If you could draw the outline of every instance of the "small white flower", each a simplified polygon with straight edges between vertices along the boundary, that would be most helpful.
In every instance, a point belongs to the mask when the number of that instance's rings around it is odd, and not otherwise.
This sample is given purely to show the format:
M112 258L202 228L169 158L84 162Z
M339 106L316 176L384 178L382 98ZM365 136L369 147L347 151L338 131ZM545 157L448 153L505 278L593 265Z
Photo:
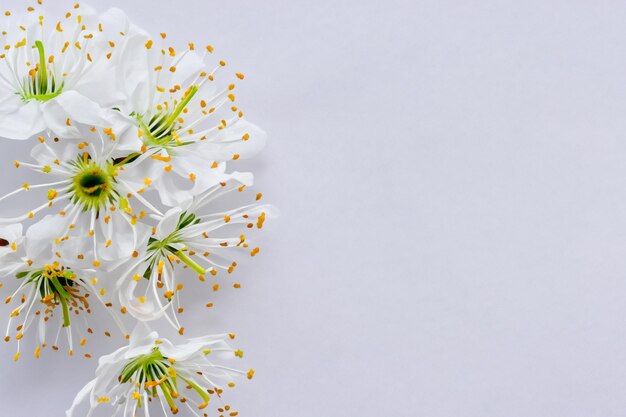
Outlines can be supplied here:
M71 256L53 248L52 237L58 230L58 224L49 217L28 229L26 237L18 237L17 233L21 231L21 225L7 226L0 227L0 242L13 242L8 245L12 252L0 256L0 276L9 288L13 288L10 296L6 298L5 303L14 305L9 317L5 339L8 343L12 335L17 341L17 352L14 358L17 361L21 354L20 346L23 336L30 330L38 332L39 343L35 350L35 355L38 359L41 351L51 343L52 350L58 350L58 338L63 329L67 334L69 354L73 356L74 348L72 329L79 335L81 347L85 345L88 334L93 333L86 316L91 314L94 300L110 313L124 334L124 327L117 315L109 307L113 305L105 301L105 289L99 284L98 273L79 257ZM52 339L46 330L52 326Z
M225 211L206 212L205 207L231 192L242 191L251 180L251 175L235 173L229 181L213 187L202 194L195 196L179 207L173 208L162 216L155 216L159 221L147 243L140 251L136 261L125 273L121 274L118 283L120 302L137 319L147 321L153 320L165 315L169 322L182 332L182 328L177 320L176 313L181 307L178 294L184 288L179 276L182 271L176 269L177 265L194 271L202 282L206 281L207 275L216 276L220 270L229 273L233 272L237 265L236 259L243 253L253 257L259 252L259 248L251 244L246 234L252 229L261 229L266 219L274 213L275 209L271 206L257 203ZM220 286L216 284L212 290L216 291ZM262 194L257 194L256 199L260 199Z
M0 56L0 137L12 139L27 139L48 129L66 138L78 136L78 131L71 125L66 123L67 119L93 125L101 125L103 116L120 96L115 86L114 65L112 58L116 54L115 45L123 41L129 23L121 11L112 9L100 16L77 4L74 8L61 15L44 12L41 8L29 7L26 14L13 14L10 10L2 13L0 23L0 46L2 50Z
M162 411L163 415L177 414L180 408L186 408L194 415L199 417L198 410L203 410L213 401L220 401L225 386L234 387L233 378L245 374L250 380L254 373L253 369L247 372L221 365L220 362L229 358L242 357L244 353L230 347L226 341L235 338L233 334L214 335L191 339L184 345L175 345L165 339L159 339L157 332L150 332L146 326L140 324L130 336L130 344L100 359L95 378L80 391L66 415L72 417L76 415L76 409L84 402L89 401L89 417L100 404L107 404L112 407L111 417L136 417L141 410L145 416L156 415L149 412L150 408ZM221 411L226 410L230 413L234 412L229 405L219 404Z
M59 206L55 214L58 223L62 224L61 235L54 237L63 240L70 236L89 236L93 244L93 263L96 268L104 261L116 261L132 254L137 238L136 226L139 220L148 214L142 210L134 211L135 206L157 215L162 213L140 195L150 184L149 178L143 178L140 186L134 185L139 182L135 175L142 175L141 169L132 169L130 161L142 158L137 152L142 145L135 134L126 134L131 126L120 121L113 128L93 128L80 124L75 125L84 141L39 138L41 143L34 147L31 153L37 164L15 161L15 167L24 167L46 175L49 179L41 184L24 184L18 189L0 198L0 201L22 192L44 191L41 205L17 217L0 220L0 224L20 222L34 217L40 212Z
M213 60L212 67L208 62L213 49L210 45L204 48L201 55L197 53L195 45L190 43L184 51L177 51L172 47L165 45L166 33L154 40L140 33L127 36L119 66L119 82L128 99L119 105L120 111L135 118L148 152L155 163L151 176L155 179L162 202L170 206L176 205L176 195L182 192L197 194L220 182L225 162L253 156L264 146L266 135L261 129L243 119L243 113L236 103L235 82L244 78L242 73L230 74L225 71L226 62Z

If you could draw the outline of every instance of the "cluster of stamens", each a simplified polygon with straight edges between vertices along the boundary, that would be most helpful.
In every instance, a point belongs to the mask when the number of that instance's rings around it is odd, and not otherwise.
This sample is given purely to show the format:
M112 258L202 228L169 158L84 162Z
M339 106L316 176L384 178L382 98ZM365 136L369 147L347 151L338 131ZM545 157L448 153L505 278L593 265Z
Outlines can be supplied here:
M199 385L196 381L177 373L175 366L176 360L164 357L157 346L149 353L135 357L127 363L118 379L121 384L131 383L136 387L131 398L136 400L139 408L145 406L145 401L150 401L154 398L163 397L173 413L177 414L179 410L175 400L185 403L189 400L181 395L181 389L185 388L193 391L203 401L196 406L201 410L207 407L211 398L209 393L215 393L215 391ZM108 402L108 398L100 398L99 402ZM206 354L211 353L207 350Z
M22 91L19 93L23 101L36 100L44 102L52 99L60 95L63 89L63 82L58 82L54 68L54 60L46 57L43 43L40 41L35 41L35 47L38 53L39 61L34 67L29 70L22 83Z
M32 324L32 318L41 316L41 320L45 323L54 317L55 310L60 306L62 317L61 326L69 329L71 322L71 314L77 315L82 312L91 313L90 305L88 299L90 295L81 283L74 272L64 267L58 262L45 265L41 268L34 268L20 272L15 276L23 282L17 292L5 300L6 304L10 303L20 290L25 292L21 297L20 306L12 311L10 316L9 327L12 320L22 315L22 311L26 311L23 321L16 329L17 333L15 337L18 342L22 339L24 333ZM39 353L42 347L46 347L45 343L36 349L35 356L39 358ZM33 312L38 300L42 307ZM19 346L18 351L14 359L18 359L20 355ZM10 341L8 331L4 341ZM73 354L70 338L70 355ZM58 350L57 346L53 344L53 350ZM85 345L83 340L80 345Z

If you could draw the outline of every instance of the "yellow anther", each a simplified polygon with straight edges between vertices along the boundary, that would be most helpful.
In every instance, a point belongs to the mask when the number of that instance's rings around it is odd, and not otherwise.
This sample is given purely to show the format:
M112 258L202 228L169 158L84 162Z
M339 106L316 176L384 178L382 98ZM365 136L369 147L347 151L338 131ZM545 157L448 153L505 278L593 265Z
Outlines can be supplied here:
M112 128L104 128L103 131L105 134L109 136L111 140L115 141L116 140L116 136L114 133Z
M264 211L259 217L257 223L257 228L261 229L262 228L266 218L266 215Z
M151 158L162 162L169 162L171 161L171 157L169 156L163 156L158 154L156 155L152 155Z

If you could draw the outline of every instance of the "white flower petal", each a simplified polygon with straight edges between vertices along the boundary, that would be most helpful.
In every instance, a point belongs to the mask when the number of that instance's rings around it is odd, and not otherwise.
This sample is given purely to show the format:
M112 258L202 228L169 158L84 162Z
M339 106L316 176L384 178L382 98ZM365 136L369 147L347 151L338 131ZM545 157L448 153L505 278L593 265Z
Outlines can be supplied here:
M61 94L57 97L47 102L42 105L43 114L47 127L60 136L64 138L80 138L79 131L74 127L72 123L80 123L88 125L106 127L110 125L109 121L105 118L105 110L91 100L75 91L69 91Z
M20 106L17 110L10 113L0 114L0 137L11 139L20 140L28 139L41 132L46 128L46 124L41 112L40 103L35 101L31 101Z

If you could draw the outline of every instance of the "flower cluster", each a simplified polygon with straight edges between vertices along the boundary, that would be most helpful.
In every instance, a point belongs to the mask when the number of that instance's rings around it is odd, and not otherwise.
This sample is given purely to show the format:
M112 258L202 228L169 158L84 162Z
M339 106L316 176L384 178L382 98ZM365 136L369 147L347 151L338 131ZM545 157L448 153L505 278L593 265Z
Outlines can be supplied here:
M262 194L251 190L253 174L229 169L232 161L252 157L264 146L265 132L245 120L235 96L236 85L245 75L229 70L225 61L213 58L213 46L190 43L181 49L169 45L166 32L153 36L130 22L123 12L115 8L101 14L81 4L71 5L68 11L58 15L38 1L29 8L4 11L0 25L0 137L31 143L31 161L14 160L15 179L22 169L40 180L15 184L16 189L0 198L4 210L13 212L0 218L0 287L7 289L8 323L4 341L16 343L16 362L29 342L37 359L47 350L66 350L70 355L86 346L88 335L103 331L102 325L117 327L124 347L100 358L95 377L77 396L67 415L75 417L82 406L92 412L101 405L111 407L109 415L131 417L143 413L148 417L151 407L166 415L185 408L198 417L215 397L222 415L238 414L221 401L223 389L234 386L233 378L242 375L251 380L254 370L242 371L221 364L244 354L230 346L234 333L187 339L175 345L149 328L156 320L168 323L184 338L180 315L184 311L182 290L193 273L213 293L219 290L221 276L231 274L243 259L258 255L260 249L249 239L273 213L273 208L260 202ZM32 205L22 210L21 194L29 194Z

